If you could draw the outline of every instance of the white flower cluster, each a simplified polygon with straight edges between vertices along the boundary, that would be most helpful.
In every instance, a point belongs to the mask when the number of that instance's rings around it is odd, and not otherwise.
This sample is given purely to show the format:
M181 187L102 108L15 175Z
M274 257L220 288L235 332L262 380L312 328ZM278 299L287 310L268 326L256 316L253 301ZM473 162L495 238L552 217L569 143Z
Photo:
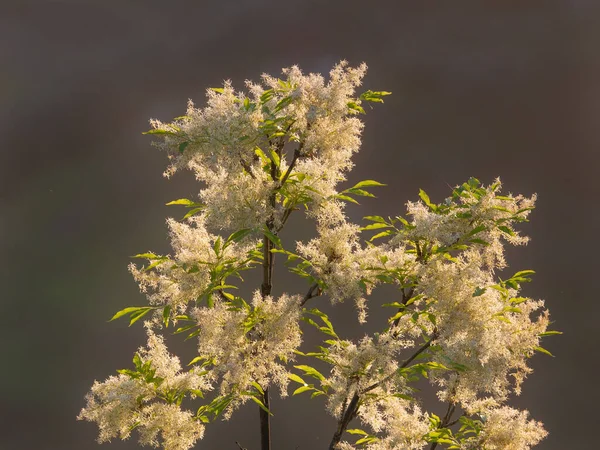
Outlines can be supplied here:
M349 102L360 104L354 93L366 71L365 63L357 68L349 68L346 62L341 62L331 71L328 83L320 74L304 75L297 66L283 70L284 80L263 74L262 83L246 82L250 94L235 91L228 81L222 89L207 91L208 102L206 108L198 109L190 102L186 115L168 124L153 119L151 133L165 138L155 145L167 151L172 163L165 175L170 175L180 168L188 166L207 187L200 192L210 225L226 229L255 228L270 220L279 227L284 210L273 201L271 196L279 181L279 174L284 173L290 163L285 157L284 145L291 141L296 143L295 170L290 175L303 174L288 185L288 197L293 198L301 194L310 196L318 203L335 194L335 185L346 178L344 173L352 167L350 156L359 149L363 124L348 107ZM258 156L257 150L270 159L270 152L280 153L277 159L279 170L265 170L264 159Z
M167 219L174 255L165 257L159 256L148 258L151 264L158 263L152 270L142 269L131 263L129 268L134 278L139 284L141 290L146 293L151 304L156 305L170 305L174 311L184 312L189 302L197 300L206 290L211 281L210 269L219 264L235 264L241 268L247 267L251 264L247 256L248 251L256 247L256 242L229 243L226 247L222 245L218 254L215 250L215 243L219 237L211 234L206 230L204 216L195 216L190 218L188 224L179 222L172 219Z
M294 351L301 345L301 334L299 326L301 296L284 295L275 301L271 296L264 297L257 291L254 296L252 304L234 309L230 303L218 302L214 308L196 308L190 313L199 326L199 340L198 355L213 362L215 374L222 376L221 389L223 394L249 390L253 381L265 387L274 382L280 386L282 396L286 396L287 376L288 372L284 366L286 362L294 359Z
M363 294L358 283L365 275L365 271L362 267L369 262L368 254L361 247L359 241L359 227L345 221L333 227L318 227L319 236L305 244L300 242L297 243L297 250L300 254L311 262L315 276L325 283L328 294L333 302L342 301L349 298L360 298Z
M402 389L403 378L394 375L399 367L398 356L402 349L409 348L414 345L413 341L398 339L391 333L386 333L373 336L366 336L357 344L344 340L335 341L328 349L327 358L331 361L332 367L330 375L322 383L329 387L328 409L333 416L339 417L350 397L356 392L360 393L369 389L370 395L392 395L396 393L404 393ZM376 383L377 387L371 388Z
M448 247L454 244L467 242L469 237L486 242L485 246L481 248L481 252L488 267L492 269L506 267L502 239L513 245L523 245L530 241L528 237L521 236L513 226L514 222L526 220L535 204L536 196L529 198L521 196L502 196L497 194L502 186L499 178L491 186L478 188L471 190L466 189L455 195L456 198L448 198L441 208L450 207L442 213L433 210L422 202L407 202L408 215L412 217L411 228L398 235L395 242L418 241L426 242L436 245ZM467 236L477 226L481 226L481 231L471 236Z
M384 434L380 439L364 447L368 450L419 450L428 445L424 437L430 430L429 418L415 403L398 397L388 396L366 404L359 409L359 417L362 422L369 425L374 432ZM355 448L350 445L349 450Z
M488 394L500 402L504 401L510 391L509 375L514 376L516 382L515 389L519 394L521 381L531 371L527 366L527 359L539 345L540 334L546 331L549 320L546 311L536 317L531 316L543 307L543 302L517 296L516 289L507 289L508 300L499 291L491 287L495 285L490 272L481 270L482 254L472 251L462 254L455 263L438 260L432 261L425 269L420 282L419 290L428 299L433 300L428 311L436 317L438 336L435 342L440 348L434 355L434 360L446 365L459 364L466 368L445 377L432 377L445 387L439 394L442 399L461 403L463 407L470 410L477 405L478 394ZM432 330L431 321L422 320L422 326ZM509 299L517 299L518 304L511 303ZM411 318L403 317L403 321L409 322Z
M484 449L485 450L527 450L536 445L548 435L544 429L542 423L537 421L528 419L529 411L519 411L507 406L487 410L481 415L483 424L482 428L478 435L468 438L463 444L462 448L466 450Z
M168 401L168 394L174 392L185 394L189 391L207 391L212 389L211 379L193 369L188 372L183 372L178 358L169 354L162 338L148 329L148 347L139 349L140 364L149 363L148 371L144 373L134 372L112 376L102 383L96 381L87 397L87 405L79 414L78 419L97 423L100 429L98 440L101 444L116 437L127 439L133 429L138 429L140 436L140 443L157 447L161 445L167 450L186 450L192 447L197 440L202 438L204 431L204 425L195 418L191 411L182 410L178 402ZM159 435L163 441L160 445Z
M367 308L367 301L365 296L369 295L374 287L382 281L377 276L384 270L392 270L396 269L406 271L414 265L415 256L406 252L402 246L394 245L369 246L363 247L360 241L360 227L348 222L342 212L334 205L326 203L317 214L318 226L318 236L306 243L297 242L297 252L310 262L312 275L324 283L326 292L334 303L350 299L356 302L360 323L366 322Z

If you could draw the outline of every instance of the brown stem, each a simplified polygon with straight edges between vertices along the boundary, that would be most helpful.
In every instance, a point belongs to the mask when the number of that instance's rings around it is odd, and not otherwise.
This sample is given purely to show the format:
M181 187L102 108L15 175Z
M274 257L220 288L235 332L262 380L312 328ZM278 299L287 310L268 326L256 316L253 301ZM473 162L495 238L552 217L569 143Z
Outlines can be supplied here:
M261 450L271 450L270 422L270 414L261 408L259 409L260 415L261 443ZM269 387L265 388L262 400L265 407L268 409L270 408Z
M394 376L395 372L377 382L360 391L356 391L347 407L344 410L338 422L338 426L332 438L329 448L329 450L334 450L336 445L340 442L342 435L347 428L350 422L357 414L360 404L359 406L360 395L367 393L376 388L383 382ZM437 335L437 331L435 331L431 338L411 356L402 363L400 369L406 368L416 357L428 348Z
M263 281L261 287L261 294L263 298L271 294L272 286L273 260L273 254L271 251L272 243L268 237L264 234L263 239ZM261 450L271 450L270 421L270 414L261 408L259 408L260 427L261 437ZM268 387L264 387L263 404L268 410L270 406L269 391Z
M351 421L356 415L358 411L359 405L359 395L356 391L350 402L340 418L338 422L338 426L333 436L329 446L329 450L335 450L336 445L340 442L342 436Z
M290 164L287 169L280 182L280 186L283 186L291 174L291 173L294 168L297 161L300 156L302 145L300 145L300 147L295 150Z
M403 362L399 369L403 369L407 367L412 361L429 347L434 339L437 337L437 331L434 332L430 339L417 350L416 352ZM394 376L396 372L392 373L383 379L369 386L361 391L361 394L367 393L374 389L378 387L384 382L388 380Z
M446 413L439 426L438 429L445 428L449 426L451 426L450 420L455 411L456 407L456 405L452 403L449 403L448 406ZM435 450L438 444L437 442L433 442L430 448L430 450ZM452 422L452 424L456 423L457 422Z
M307 293L304 297L300 304L301 307L309 300L320 295L321 295L321 289L319 289L319 287L318 283L314 283L309 289Z

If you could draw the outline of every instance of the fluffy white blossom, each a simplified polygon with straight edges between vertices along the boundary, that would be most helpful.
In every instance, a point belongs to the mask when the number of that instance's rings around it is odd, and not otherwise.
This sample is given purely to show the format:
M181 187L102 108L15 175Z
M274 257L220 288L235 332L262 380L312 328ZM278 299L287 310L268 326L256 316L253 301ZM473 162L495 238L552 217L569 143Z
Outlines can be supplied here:
M286 211L280 204L285 199L281 196L273 198L273 193L279 186L280 177L287 169L292 160L288 142L293 142L295 167L284 190L288 203L307 198L316 205L336 194L335 185L345 179L345 174L352 166L351 157L360 147L360 136L363 124L349 107L348 103L361 104L355 93L366 71L366 64L351 69L344 60L332 69L328 83L320 74L304 75L297 66L283 70L283 80L264 74L260 83L246 82L249 93L235 92L230 82L225 82L223 89L208 89L207 94L207 106L199 109L190 102L186 115L168 124L153 119L151 133L165 138L155 145L167 151L172 163L166 173L167 177L182 167L189 167L206 187L200 191L200 198L205 207L208 223L218 228L231 229L260 227L270 220L279 229ZM270 162L274 151L277 155L278 167L274 167Z
M162 447L166 450L187 450L193 447L198 439L202 439L204 432L204 425L198 420L194 418L191 411L183 410L177 405L173 404L155 403L141 410L138 420L141 424L138 428L140 433L140 443L143 445L149 445L153 447Z
M519 411L504 405L503 407L485 410L481 414L483 425L481 430L477 435L466 440L461 447L466 450L476 449L493 450L527 450L536 445L548 435L540 422L528 419L529 414L528 411Z
M370 426L374 431L383 435L379 440L365 447L369 450L419 450L425 447L427 443L424 437L430 430L429 417L415 403L397 397L389 396L373 402L367 402L359 411L359 417L362 422Z
M407 212L412 218L411 225L396 237L395 242L413 241L449 247L455 244L467 244L473 239L486 242L480 249L484 263L491 269L506 267L502 240L514 245L525 245L530 238L521 235L514 227L514 223L526 220L535 204L536 196L529 198L520 195L514 196L510 195L506 196L498 195L502 186L498 178L490 187L473 187L458 191L460 187L455 188L455 194L434 210L420 201L407 203ZM471 235L469 234L479 226L480 230Z
M195 397L198 391L212 390L211 379L193 369L188 372L183 372L178 358L169 354L162 338L149 329L147 348L141 348L137 356L139 365L137 372L121 373L117 376L112 376L102 383L96 381L87 397L87 405L79 414L78 419L96 422L99 428L98 442L106 442L116 437L127 439L133 429L138 429L140 436L140 443L157 447L161 445L166 450L186 450L193 447L194 443L203 436L204 426L190 411L182 410L177 401L171 401L170 393L185 394L192 390L191 396ZM162 438L162 445L158 438L159 433Z
M342 410L354 393L360 393L368 389L372 395L387 393L403 392L402 387L403 379L395 374L399 366L398 361L399 354L402 350L413 346L413 341L398 339L391 333L385 333L374 336L366 336L358 344L345 340L336 341L328 348L327 357L331 362L332 368L329 376L323 383L329 389L328 409L333 416L339 417Z
M445 387L440 393L441 398L461 402L468 410L471 403L477 400L479 394L489 394L501 401L505 399L510 390L509 374L515 378L515 391L520 393L520 385L523 379L530 371L527 365L527 359L539 344L541 333L545 332L548 324L547 312L535 315L543 306L543 302L519 297L515 289L507 289L506 295L490 286L496 286L490 272L481 269L481 255L476 252L466 252L455 262L437 260L429 264L421 277L419 290L430 302L428 312L436 316L437 336L435 343L439 348L433 359L445 365L460 364L464 370L433 378ZM423 324L431 329L432 324L422 318Z
M148 257L151 264L158 263L152 270L142 269L131 263L129 268L134 278L139 284L141 290L146 293L151 304L156 305L169 305L176 311L184 312L189 302L198 300L206 291L207 287L216 280L211 279L210 269L219 264L230 264L242 269L249 267L251 263L247 256L248 251L256 246L255 242L230 243L226 248L222 243L218 252L215 251L215 243L219 237L208 232L205 225L204 216L196 216L189 219L189 223L178 222L172 219L167 219L173 251L173 256L152 256Z
M199 343L198 352L200 356L213 361L214 371L222 376L221 391L224 392L249 390L253 381L264 387L276 382L279 386L284 397L288 382L285 362L294 359L294 351L301 345L301 334L299 326L301 296L284 295L275 301L271 296L263 297L257 290L251 305L245 304L237 308L226 302L218 302L214 308L195 308L190 315L197 321L199 329Z

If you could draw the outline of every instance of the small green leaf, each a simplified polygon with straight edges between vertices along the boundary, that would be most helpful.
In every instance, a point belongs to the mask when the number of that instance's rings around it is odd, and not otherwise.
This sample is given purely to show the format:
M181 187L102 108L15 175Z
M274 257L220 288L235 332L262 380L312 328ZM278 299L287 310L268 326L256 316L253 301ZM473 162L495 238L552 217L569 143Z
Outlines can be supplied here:
M189 144L189 142L182 142L178 147L180 153L183 153L186 148Z
M363 435L367 436L368 434L368 433L362 430L358 429L349 429L348 428L347 433L355 435Z
M350 189L355 189L364 187L375 186L386 186L385 184L372 180L365 180L358 183Z
M292 393L292 396L294 396L303 392L311 390L314 390L314 387L311 385L306 385L298 388Z
M436 211L437 209L437 205L436 205L431 202L429 197L424 190L420 189L419 192L419 196L426 206L428 206L431 210Z
M537 336L544 337L554 335L559 335L563 334L563 332L557 331L547 331L542 333L541 333Z
M117 312L109 321L112 321L122 317L128 314L133 313L142 309L146 308L148 307L143 306L141 307L128 307L124 309Z
M290 372L287 376L290 380L294 381L303 385L307 385L307 384L302 378L295 374L291 373Z
M163 322L165 326L165 328L168 328L170 315L171 307L172 306L167 305L163 310Z
M129 326L131 326L136 322L146 315L152 310L156 308L151 307L147 307L146 309L131 314Z
M363 219L379 223L387 224L387 222L380 216L364 216Z
M183 205L189 207L196 207L201 206L201 204L188 199L182 198L183 199L179 199L166 203L167 206L174 205Z
M177 132L161 129L154 129L147 131L142 133L142 134L147 135L168 135L175 136Z
M195 208L190 210L183 218L184 220L190 217L191 217L204 209L203 205L202 207Z
M486 288L477 287L472 295L473 297L477 297L480 296L486 292Z
M252 380L251 385L256 388L258 392L264 395L264 391L260 385L255 381L253 381Z
M278 248L282 248L282 244L280 238L265 227L263 230L263 234Z
M325 378L321 373L314 368L310 366L306 365L296 365L294 367L305 372L306 375L311 376L314 378L318 379L322 382Z
M142 253L144 254L139 254L132 256L131 257L131 258L150 259L155 259L164 258L153 253Z
M511 235L509 236L513 236L516 234L511 229L506 226L499 226L498 229L499 229L505 233Z
M479 225L468 233L467 236L472 236L486 230L488 228L484 225Z
M333 196L338 199L343 200L357 204L359 204L359 202L354 199L353 198L346 195L340 194Z
M546 354L552 357L555 356L552 354L546 349L542 347L537 346L533 348L535 351Z
M250 399L256 403L259 407L270 415L272 416L273 414L263 403L262 401L261 401L257 398L253 396L250 396Z
M252 233L253 230L249 228L245 228L237 231L231 234L227 239L227 243L232 242L238 242L251 233Z

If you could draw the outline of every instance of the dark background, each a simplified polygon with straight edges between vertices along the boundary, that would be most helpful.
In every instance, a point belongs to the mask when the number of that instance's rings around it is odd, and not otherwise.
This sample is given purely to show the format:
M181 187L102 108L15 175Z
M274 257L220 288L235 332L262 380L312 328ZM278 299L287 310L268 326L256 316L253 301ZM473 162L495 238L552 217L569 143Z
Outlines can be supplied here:
M535 371L515 403L545 423L550 435L538 448L548 450L594 448L597 434L598 302L598 115L600 107L600 12L597 1L515 1L463 2L247 0L233 1L20 1L4 2L0 14L0 277L3 289L0 306L0 449L58 450L97 448L95 425L74 421L94 379L102 380L129 364L133 353L145 340L141 326L127 328L126 322L105 323L117 309L145 302L127 271L129 255L148 250L168 252L164 218L182 213L163 205L174 198L193 197L199 188L187 172L169 181L161 177L167 158L151 147L145 132L150 117L168 120L183 113L188 97L203 105L205 89L229 77L237 87L265 72L276 75L282 67L298 64L306 72L326 72L341 59L370 65L364 88L394 91L385 104L367 112L363 147L348 183L370 178L387 183L375 199L347 210L354 221L367 214L402 214L406 200L415 200L421 187L439 202L457 184L475 175L487 184L500 175L508 192L540 195L537 209L522 229L534 239L527 247L509 250L510 270L533 268L538 272L525 294L546 300L561 335L545 342L556 358L540 355L531 360ZM322 402L302 396L274 402L273 449L325 449L335 422L322 411ZM236 450L235 439L251 450L258 448L257 412L252 404L236 413L231 422L211 424L196 448ZM336 322L341 330L359 337L364 331L354 322L351 305L342 305ZM295 229L305 235L302 220L296 217L283 240L293 247ZM103 445L107 449L136 449L135 440ZM304 292L305 286L298 282L284 286L289 292Z

